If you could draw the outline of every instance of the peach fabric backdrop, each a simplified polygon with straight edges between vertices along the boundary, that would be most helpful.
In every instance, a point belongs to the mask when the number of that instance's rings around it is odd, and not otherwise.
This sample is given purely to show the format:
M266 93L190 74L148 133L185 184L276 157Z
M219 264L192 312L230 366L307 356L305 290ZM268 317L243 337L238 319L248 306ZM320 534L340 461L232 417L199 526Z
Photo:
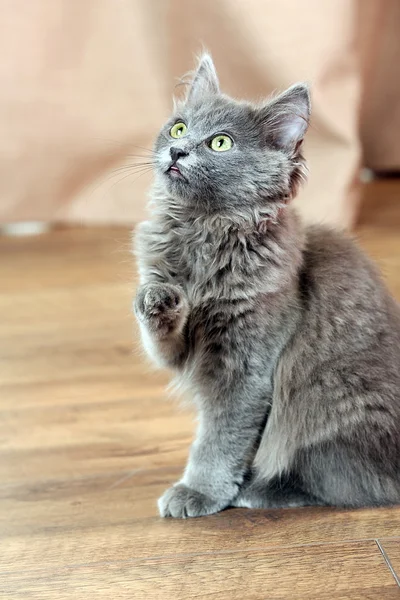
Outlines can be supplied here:
M1 57L0 66L0 187L0 222L31 220L88 222L133 222L143 218L149 175L125 177L129 172L116 169L133 161L129 154L144 154L137 146L151 147L152 138L170 109L176 78L193 66L193 55L205 44L213 53L225 91L243 97L258 98L303 79L313 84L313 119L305 150L311 166L309 184L296 202L307 219L349 225L357 209L355 178L360 161L362 139L366 164L378 168L400 168L400 139L397 134L400 124L400 84L398 80L400 5L397 0L305 0L190 0L17 0L0 0L1 13L0 30ZM361 113L361 139L358 124Z

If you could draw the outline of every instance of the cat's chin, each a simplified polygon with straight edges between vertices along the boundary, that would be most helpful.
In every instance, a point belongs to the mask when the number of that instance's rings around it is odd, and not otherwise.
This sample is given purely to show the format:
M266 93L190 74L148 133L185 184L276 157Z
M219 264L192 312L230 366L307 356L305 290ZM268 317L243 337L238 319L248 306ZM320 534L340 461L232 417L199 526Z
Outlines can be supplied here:
M191 195L189 185L187 180L182 176L182 177L175 175L170 175L166 173L164 177L163 187L166 191L180 203L184 206L191 204Z

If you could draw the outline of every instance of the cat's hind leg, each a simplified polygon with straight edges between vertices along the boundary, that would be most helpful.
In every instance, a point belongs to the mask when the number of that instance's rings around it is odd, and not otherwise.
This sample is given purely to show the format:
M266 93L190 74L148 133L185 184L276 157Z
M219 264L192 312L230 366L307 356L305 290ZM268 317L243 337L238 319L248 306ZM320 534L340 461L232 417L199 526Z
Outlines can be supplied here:
M400 481L399 454L392 436L387 435L386 440L376 435L367 436L364 432L360 432L351 439L336 439L324 444L298 452L297 463L302 476L304 488L324 500L326 504L349 508L400 504Z
M243 486L240 492L231 504L232 507L259 508L289 508L307 506L324 505L324 502L304 491L301 487L296 476L292 474L274 478L268 481L254 477L247 485Z

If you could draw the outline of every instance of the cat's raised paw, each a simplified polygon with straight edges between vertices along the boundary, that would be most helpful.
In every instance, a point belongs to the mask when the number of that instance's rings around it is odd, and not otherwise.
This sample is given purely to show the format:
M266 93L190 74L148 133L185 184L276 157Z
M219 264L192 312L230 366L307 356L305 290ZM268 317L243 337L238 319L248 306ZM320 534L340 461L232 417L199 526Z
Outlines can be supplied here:
M140 287L137 294L134 305L134 310L140 322L144 324L154 333L161 335L165 335L174 330L178 329L186 317L187 309L187 303L183 294L177 287L169 284L152 283Z
M159 500L158 504L160 515L163 517L186 518L191 517L198 517L212 514L220 511L223 507L218 502L199 492L190 488L183 484L177 484L167 490Z

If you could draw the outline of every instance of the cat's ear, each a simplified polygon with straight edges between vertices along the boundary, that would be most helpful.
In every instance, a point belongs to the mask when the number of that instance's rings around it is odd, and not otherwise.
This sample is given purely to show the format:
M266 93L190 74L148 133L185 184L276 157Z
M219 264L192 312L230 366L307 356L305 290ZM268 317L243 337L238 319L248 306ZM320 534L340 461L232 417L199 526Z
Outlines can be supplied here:
M219 92L219 83L215 67L211 56L207 53L203 53L200 58L196 69L194 73L186 99L186 102L191 103L199 101L208 96L218 94Z
M309 87L306 83L299 83L290 87L284 92L273 99L260 109L260 116L265 133L268 142L278 148L291 153L295 152L300 146L308 127L310 118L311 106Z

